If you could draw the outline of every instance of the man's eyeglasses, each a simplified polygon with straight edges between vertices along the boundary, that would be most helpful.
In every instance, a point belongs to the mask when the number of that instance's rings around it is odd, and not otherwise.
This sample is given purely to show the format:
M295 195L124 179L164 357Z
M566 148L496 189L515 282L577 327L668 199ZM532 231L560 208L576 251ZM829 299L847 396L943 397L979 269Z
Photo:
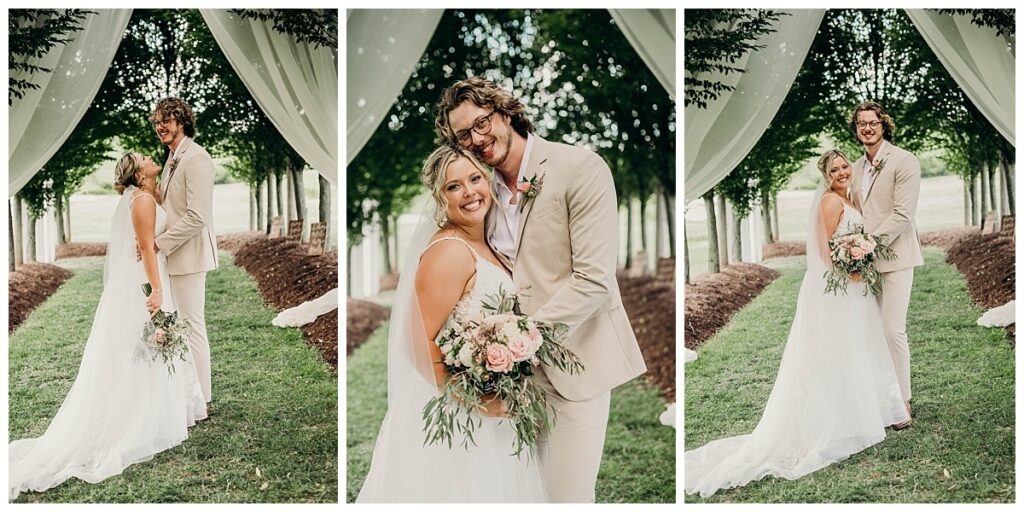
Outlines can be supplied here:
M873 129L877 128L882 123L879 121L871 121L867 122L857 122L856 125L858 129L863 129L869 127Z
M160 119L161 120L155 119L152 120L152 125L154 129L161 127L165 127L169 124L172 119L171 117Z
M488 134L491 129L490 117L494 115L495 111L492 110L491 112L477 119L474 123L471 129L458 131L455 135L456 139L461 145L467 145L471 139L471 135L470 131L474 132L482 136Z

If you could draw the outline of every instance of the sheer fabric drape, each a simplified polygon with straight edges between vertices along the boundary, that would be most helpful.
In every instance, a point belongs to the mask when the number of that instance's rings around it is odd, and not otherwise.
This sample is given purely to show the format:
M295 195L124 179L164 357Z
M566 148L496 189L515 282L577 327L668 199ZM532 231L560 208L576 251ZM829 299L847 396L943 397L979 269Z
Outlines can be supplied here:
M776 31L763 37L755 44L766 46L731 65L746 69L745 73L710 78L735 86L735 90L725 92L715 101L709 103L704 110L692 105L685 108L685 196L687 201L700 197L730 173L746 156L767 128L787 95L813 41L824 14L824 9L784 11L791 15L781 17L775 27Z
M101 85L119 46L131 14L132 9L98 10L83 21L84 29L72 35L73 40L67 44L54 47L43 58L35 60L35 64L54 71L38 72L31 76L31 81L41 87L26 92L22 98L13 100L9 110L9 164L9 195L18 192L46 163L56 152L72 132L92 102Z
M671 97L675 96L675 58L676 44L675 17L676 11L672 9L608 9L611 15L634 49Z
M942 14L932 10L916 9L906 9L907 14L942 64L969 98L1006 140L1013 144L1015 140L1015 50L1005 35L997 36L994 29L973 25L968 16Z
M223 52L260 107L289 144L315 169L333 184L337 184L339 154L337 145L338 115L338 68L337 49L296 42L291 36L277 32L270 22L243 19L225 10L201 9L201 13Z

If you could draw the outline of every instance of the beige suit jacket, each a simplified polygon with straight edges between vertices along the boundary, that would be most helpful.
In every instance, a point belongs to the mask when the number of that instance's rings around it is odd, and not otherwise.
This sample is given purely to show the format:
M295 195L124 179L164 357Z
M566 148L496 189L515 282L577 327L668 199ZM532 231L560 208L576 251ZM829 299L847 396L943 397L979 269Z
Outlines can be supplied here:
M157 246L167 257L169 275L182 275L210 271L218 267L217 245L214 235L212 199L215 170L212 159L205 149L186 137L180 144L173 158L166 163L161 186L163 194L163 206L167 214L167 229L156 238Z
M924 265L924 261L915 218L920 188L921 173L919 161L913 154L886 142L874 160L884 162L864 198L862 192L863 169L866 157L862 155L854 164L854 202L863 213L865 231L870 234L885 237L898 258L890 261L877 260L877 267L880 272L891 272Z
M499 256L512 270L513 279L522 297L522 312L539 321L565 323L571 331L566 346L581 358L586 370L582 374L571 375L552 369L545 371L551 383L562 396L572 402L590 399L644 373L646 367L636 339L623 307L616 278L618 246L618 220L616 196L611 173L606 163L594 152L568 145L550 142L536 137L524 177L543 176L543 183L534 199L522 198L515 261L511 263ZM498 206L491 209L487 230L489 239L498 216L505 214Z

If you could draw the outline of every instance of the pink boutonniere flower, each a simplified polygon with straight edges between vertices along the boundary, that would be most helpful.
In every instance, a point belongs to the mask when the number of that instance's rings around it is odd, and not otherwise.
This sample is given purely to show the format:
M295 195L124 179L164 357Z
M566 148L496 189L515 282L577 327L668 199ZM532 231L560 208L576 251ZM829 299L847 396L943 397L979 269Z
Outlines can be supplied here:
M180 158L174 158L170 163L168 171L169 174L174 172L176 168L178 165Z
M881 172L885 166L886 160L884 159L879 159L871 163L874 170L873 169L873 174L877 174Z
M520 203L520 212L524 208L527 201L536 197L540 192L543 185L544 175L537 176L536 174L528 180L524 177L517 185L517 190L521 193L523 197Z

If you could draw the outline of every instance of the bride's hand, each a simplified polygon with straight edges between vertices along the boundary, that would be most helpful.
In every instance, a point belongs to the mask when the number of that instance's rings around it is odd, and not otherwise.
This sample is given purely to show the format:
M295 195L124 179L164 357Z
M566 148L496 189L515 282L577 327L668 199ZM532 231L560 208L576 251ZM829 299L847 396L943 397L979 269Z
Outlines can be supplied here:
M507 409L503 401L497 398L495 394L491 393L482 396L480 405L482 406L481 414L488 417L502 418L507 416Z
M859 272L855 272L850 274L850 281L853 282L857 283L862 282L862 277L860 273Z
M146 300L146 306L148 311L152 314L159 310L162 303L162 290L153 290Z

